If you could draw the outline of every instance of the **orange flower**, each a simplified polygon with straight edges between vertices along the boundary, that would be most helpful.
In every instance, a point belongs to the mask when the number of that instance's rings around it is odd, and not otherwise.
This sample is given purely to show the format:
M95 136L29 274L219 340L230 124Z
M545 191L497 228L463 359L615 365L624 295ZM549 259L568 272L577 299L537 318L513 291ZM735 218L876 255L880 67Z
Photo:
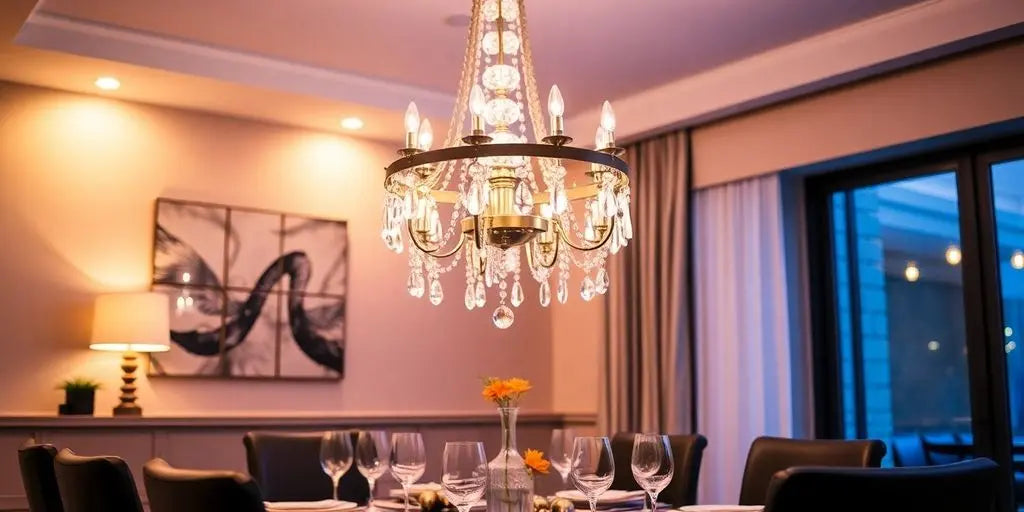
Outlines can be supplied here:
M531 471L543 474L548 474L550 466L550 462L543 457L543 452L532 449L527 449L523 455L525 464Z
M486 381L482 394L485 398L491 401L496 402L502 401L508 398L510 392L506 383L506 382L499 379L491 378Z
M513 377L508 379L504 382L505 386L509 389L511 393L516 394L521 394L532 389L532 387L529 381L525 379Z

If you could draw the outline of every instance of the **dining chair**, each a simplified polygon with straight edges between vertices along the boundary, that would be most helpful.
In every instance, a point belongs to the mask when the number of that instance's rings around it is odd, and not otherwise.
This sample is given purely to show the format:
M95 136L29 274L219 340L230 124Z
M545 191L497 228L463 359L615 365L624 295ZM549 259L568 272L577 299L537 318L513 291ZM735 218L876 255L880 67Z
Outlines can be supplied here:
M219 471L180 469L172 467L164 459L156 458L146 463L143 468L144 482L148 498L150 512L266 512L258 487L251 477L234 471Z
M804 440L770 437L760 437L751 442L742 479L739 501L739 505L760 505L765 503L769 484L773 476L777 472L791 467L806 466L851 467L878 467L887 450L885 444L877 440Z
M868 510L875 512L904 512L910 510L937 512L989 511L994 509L999 476L997 464L988 459L979 459L936 466L887 468L857 468L795 467L778 472L771 481L764 512L862 512Z
M331 480L322 469L319 457L322 432L287 433L283 432L249 432L244 437L248 470L255 480L264 499L268 501L314 501L332 498L333 488ZM354 466L339 481L339 499L365 505L369 498L369 483ZM358 431L350 431L354 447L358 437Z
M64 510L57 484L54 467L54 460L57 454L56 448L49 444L36 444L31 440L19 449L18 454L19 464L23 485L25 490L30 512L63 512Z
M889 443L892 453L894 465L898 467L919 466L929 465L926 457L924 444L922 436L917 433L912 434L903 434L894 436Z
M707 445L707 439L698 433L689 435L668 435L674 466L674 476L659 496L659 502L670 503L674 508L695 504L697 487L703 452ZM641 489L632 474L631 461L634 433L621 432L614 435L611 442L614 462L616 467L611 489L630 491Z
M60 494L65 512L142 512L143 508L130 469L122 458L111 456L84 457L76 455L70 450L65 448L59 452L55 458L54 468Z

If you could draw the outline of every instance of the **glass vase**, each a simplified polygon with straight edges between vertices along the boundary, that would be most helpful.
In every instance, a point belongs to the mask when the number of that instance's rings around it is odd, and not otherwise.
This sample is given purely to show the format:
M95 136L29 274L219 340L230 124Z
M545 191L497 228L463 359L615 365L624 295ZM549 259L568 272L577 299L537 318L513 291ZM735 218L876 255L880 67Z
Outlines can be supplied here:
M518 408L498 408L501 421L501 449L497 456L488 463L488 482L486 498L488 512L533 512L533 491L534 483L522 457L516 447L516 427Z

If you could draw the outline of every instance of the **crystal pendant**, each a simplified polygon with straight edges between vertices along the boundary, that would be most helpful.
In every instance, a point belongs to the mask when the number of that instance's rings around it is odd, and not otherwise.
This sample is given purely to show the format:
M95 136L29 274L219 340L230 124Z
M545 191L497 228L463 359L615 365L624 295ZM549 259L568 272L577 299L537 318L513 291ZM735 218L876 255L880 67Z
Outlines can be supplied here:
M539 291L539 302L542 307L549 307L551 300L551 294L549 282L545 280L540 284Z
M609 277L607 272L605 268L601 268L598 272L596 277L595 284L595 291L600 294L604 294L608 291L609 287Z
M411 272L407 284L407 288L409 293L412 297L421 298L424 293L425 284L423 275L418 272Z
M474 291L475 287L471 283L467 285L465 292L464 303L467 310L472 310L476 305L475 300L475 296Z
M443 291L440 283L438 279L432 279L430 284L430 288L429 299L432 304L436 306L442 302L443 298Z
M609 249L610 253L614 255L618 253L622 246L622 226L617 224L613 230L609 242Z
M581 287L581 296L585 301L589 301L593 299L595 295L595 286L593 280L588 276L586 276L583 281Z
M438 210L434 208L431 213L431 223L430 240L435 243L440 242L443 236L443 229Z
M503 304L495 309L492 316L492 320L495 326L501 329L506 329L510 327L514 320L514 313L510 308Z
M559 215L565 212L568 208L568 201L563 182L558 182L550 191L552 208L555 214Z
M471 182L463 200L467 211L471 215L479 215L483 213L487 205L487 186L480 180L474 179Z
M515 196L514 200L516 209L519 214L526 215L531 213L534 203L532 194L528 186L525 181L520 181L515 190Z
M599 198L603 212L607 217L612 217L616 215L618 211L618 207L615 195L611 186L606 186L601 189Z
M559 282L557 292L557 298L560 303L565 304L568 299L568 284L566 279L560 279Z
M584 235L584 239L590 242L594 242L597 241L597 238L593 222L590 216L588 215L585 221Z
M475 288L475 295L474 297L476 307L483 307L486 303L486 292L485 287L483 282L478 281Z
M512 288L511 297L511 302L513 306L518 307L524 302L525 298L523 289L521 283L516 280Z
M412 219L416 214L419 208L417 197L413 188L409 188L406 192L403 202L403 206L402 213L406 219Z

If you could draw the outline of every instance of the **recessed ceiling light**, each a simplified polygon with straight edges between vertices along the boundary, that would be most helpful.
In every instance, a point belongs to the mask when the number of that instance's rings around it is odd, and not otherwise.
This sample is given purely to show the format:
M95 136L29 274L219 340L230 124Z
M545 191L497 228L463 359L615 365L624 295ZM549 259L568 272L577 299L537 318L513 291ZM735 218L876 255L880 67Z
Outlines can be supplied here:
M100 89L110 91L119 89L120 85L121 85L119 80L113 77L108 76L104 76L96 79L94 85Z
M347 117L342 119L340 123L343 128L349 130L358 130L364 127L364 123L363 120L357 117Z

